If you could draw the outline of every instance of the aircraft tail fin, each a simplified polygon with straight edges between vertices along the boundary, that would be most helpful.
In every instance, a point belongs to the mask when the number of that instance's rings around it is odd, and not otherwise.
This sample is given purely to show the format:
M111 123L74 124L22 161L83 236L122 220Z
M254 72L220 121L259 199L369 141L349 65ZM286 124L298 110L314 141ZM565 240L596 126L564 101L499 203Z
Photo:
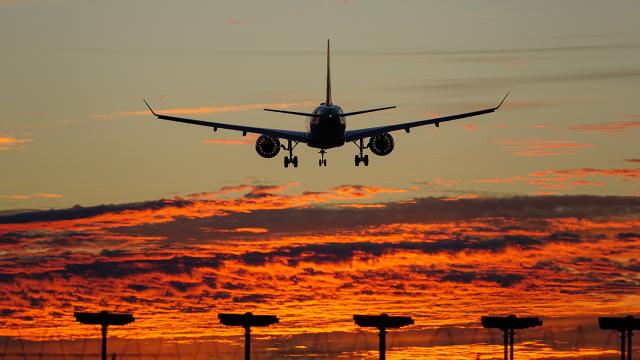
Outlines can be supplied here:
M328 105L332 105L331 90L331 86L330 65L330 39L328 39L327 42L327 70L326 91L326 97L325 104Z

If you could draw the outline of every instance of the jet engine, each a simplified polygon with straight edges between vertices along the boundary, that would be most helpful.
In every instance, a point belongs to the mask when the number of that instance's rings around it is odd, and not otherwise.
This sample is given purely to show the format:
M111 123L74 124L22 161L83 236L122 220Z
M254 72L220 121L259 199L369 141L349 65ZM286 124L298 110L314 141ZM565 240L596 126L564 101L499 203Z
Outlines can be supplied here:
M392 136L388 133L384 133L370 138L368 146L373 153L379 156L385 156L391 153L394 148L394 141Z
M279 139L277 138L265 135L261 135L256 141L256 145L255 147L258 154L264 158L272 158L276 156L279 152L281 147Z

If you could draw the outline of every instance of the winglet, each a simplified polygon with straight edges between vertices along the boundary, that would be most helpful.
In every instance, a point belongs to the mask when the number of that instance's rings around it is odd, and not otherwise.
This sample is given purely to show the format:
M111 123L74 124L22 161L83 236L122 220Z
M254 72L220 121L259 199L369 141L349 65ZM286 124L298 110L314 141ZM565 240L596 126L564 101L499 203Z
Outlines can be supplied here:
M506 99L510 92L507 92L507 93L500 103L495 107L495 110L499 109L503 103Z
M143 100L144 102L148 108L154 116L158 116L150 106L144 98Z

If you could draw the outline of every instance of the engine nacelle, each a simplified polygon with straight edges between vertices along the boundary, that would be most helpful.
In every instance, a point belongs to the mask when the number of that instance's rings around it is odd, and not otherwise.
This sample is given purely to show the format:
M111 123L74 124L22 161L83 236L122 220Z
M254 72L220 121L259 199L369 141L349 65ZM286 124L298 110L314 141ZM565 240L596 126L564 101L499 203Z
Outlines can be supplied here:
M279 139L277 138L265 135L261 135L256 141L256 145L255 147L257 152L261 157L266 158L272 158L278 155L281 147Z
M376 155L381 156L385 156L391 153L394 148L394 141L392 136L388 133L384 133L370 138L368 146L372 152Z

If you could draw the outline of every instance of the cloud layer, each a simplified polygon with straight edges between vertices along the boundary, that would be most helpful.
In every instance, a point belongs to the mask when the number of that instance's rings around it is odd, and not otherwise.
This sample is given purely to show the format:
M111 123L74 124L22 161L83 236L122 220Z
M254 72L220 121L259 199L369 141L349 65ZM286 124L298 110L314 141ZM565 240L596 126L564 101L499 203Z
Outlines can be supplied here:
M379 194L407 192L403 189L344 184L322 192L294 192L296 183L266 186L242 185L172 199L33 212L0 216L0 310L5 315L2 335L43 340L54 330L67 340L87 336L84 328L72 322L72 311L108 309L134 312L139 321L127 327L127 336L135 338L204 339L213 331L221 336L233 336L235 331L210 322L217 312L277 313L284 325L270 328L271 335L300 336L305 333L353 332L351 314L388 312L412 315L416 320L415 331L431 331L435 327L475 328L481 315L510 312L567 318L634 311L632 304L640 284L640 253L640 197L563 196L505 197L414 198L403 202L374 202Z

